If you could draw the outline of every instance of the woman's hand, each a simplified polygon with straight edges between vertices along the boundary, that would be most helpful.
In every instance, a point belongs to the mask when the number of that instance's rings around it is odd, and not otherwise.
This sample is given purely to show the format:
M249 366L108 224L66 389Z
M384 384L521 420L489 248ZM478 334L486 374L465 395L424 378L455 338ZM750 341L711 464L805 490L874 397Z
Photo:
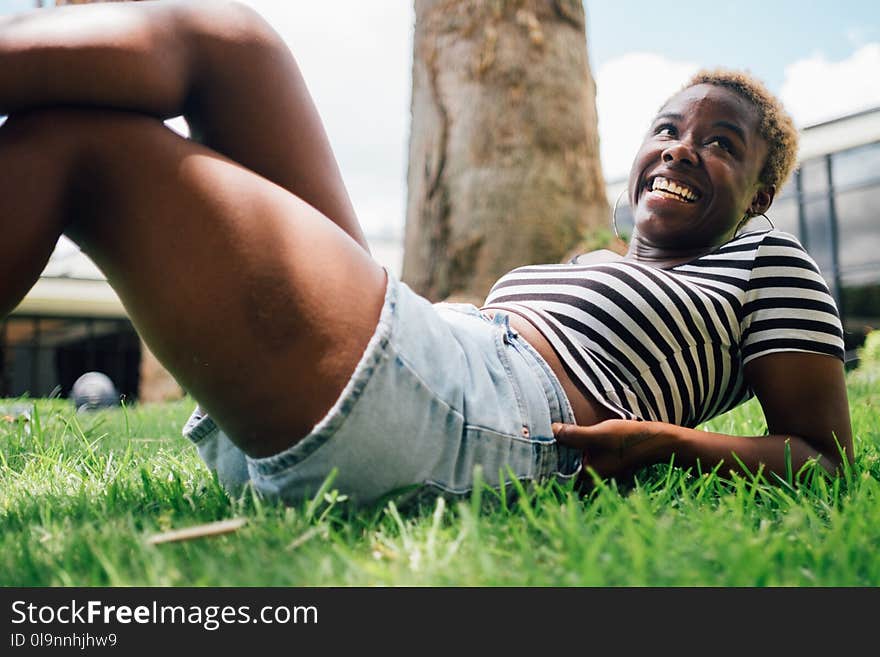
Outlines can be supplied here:
M585 469L592 468L600 478L619 477L629 477L640 467L654 463L658 455L663 434L656 428L656 423L632 420L612 419L588 426L556 423L553 426L554 435L560 444L579 449L583 451L582 463Z

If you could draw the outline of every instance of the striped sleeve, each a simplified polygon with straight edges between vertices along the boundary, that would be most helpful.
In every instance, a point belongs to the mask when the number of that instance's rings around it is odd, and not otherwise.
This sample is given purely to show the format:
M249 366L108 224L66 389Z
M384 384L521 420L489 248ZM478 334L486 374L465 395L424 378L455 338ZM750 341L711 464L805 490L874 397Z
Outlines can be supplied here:
M757 251L742 309L741 336L742 360L743 364L768 353L790 351L806 352L830 355L843 360L844 356L843 332L839 313L832 295L815 262L794 236L780 231L771 231L766 234Z

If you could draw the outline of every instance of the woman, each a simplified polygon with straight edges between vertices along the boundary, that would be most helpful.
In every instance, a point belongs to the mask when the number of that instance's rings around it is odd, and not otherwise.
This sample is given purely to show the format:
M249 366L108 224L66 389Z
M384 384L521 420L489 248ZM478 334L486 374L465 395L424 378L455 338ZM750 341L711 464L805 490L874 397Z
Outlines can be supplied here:
M10 115L0 132L0 318L12 310L37 279L62 232L70 237L102 268L147 344L200 405L184 431L230 489L250 482L260 493L293 503L313 493L335 471L334 485L363 504L410 485L463 493L472 487L475 465L489 484L499 485L508 474L523 479L576 477L584 464L609 477L674 455L677 464L786 472L786 445L795 470L814 458L832 472L853 454L838 317L816 268L792 238L772 232L733 238L741 221L766 212L794 160L793 128L759 84L738 77L707 76L667 101L633 164L630 191L638 232L626 257L609 263L606 253L590 254L587 264L514 271L497 284L484 307L427 303L372 260L314 107L291 55L274 31L253 11L234 3L145 2L69 7L17 16L0 22L0 112ZM771 435L758 438L711 434L690 428L746 398L752 389L762 403ZM161 120L183 114L194 137L184 140L164 127Z

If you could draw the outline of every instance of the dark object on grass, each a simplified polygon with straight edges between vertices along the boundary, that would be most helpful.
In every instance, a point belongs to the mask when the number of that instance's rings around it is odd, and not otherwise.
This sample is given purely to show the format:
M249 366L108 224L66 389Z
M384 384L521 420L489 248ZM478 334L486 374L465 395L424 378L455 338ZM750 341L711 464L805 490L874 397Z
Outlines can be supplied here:
M71 397L78 412L94 410L111 407L118 405L120 400L120 396L115 386L109 377L100 372L93 371L81 375L73 384Z

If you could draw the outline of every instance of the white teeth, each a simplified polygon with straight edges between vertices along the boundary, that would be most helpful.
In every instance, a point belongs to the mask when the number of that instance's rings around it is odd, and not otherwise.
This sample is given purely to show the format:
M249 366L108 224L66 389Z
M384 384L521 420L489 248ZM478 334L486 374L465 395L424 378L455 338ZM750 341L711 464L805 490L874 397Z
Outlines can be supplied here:
M697 195L688 188L689 187L679 185L659 176L658 176L653 179L651 191L665 190L688 201L693 201L697 199Z

